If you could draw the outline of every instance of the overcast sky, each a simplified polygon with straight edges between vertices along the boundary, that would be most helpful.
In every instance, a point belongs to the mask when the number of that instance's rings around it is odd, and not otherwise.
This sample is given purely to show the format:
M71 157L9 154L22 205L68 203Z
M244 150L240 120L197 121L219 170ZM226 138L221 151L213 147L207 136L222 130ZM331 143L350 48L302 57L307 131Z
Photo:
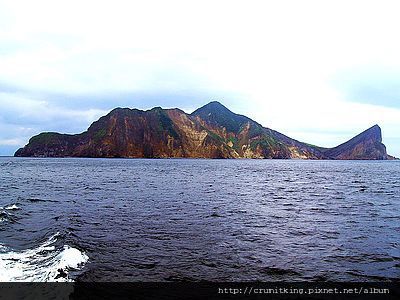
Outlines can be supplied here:
M277 130L299 140L328 147L337 145L375 124L380 124L389 153L400 157L400 58L399 19L400 3L385 1L220 1L174 1L70 1L0 1L0 155L12 155L16 149L26 144L30 137L42 131L57 131L65 133L76 133L86 130L89 124L115 107L148 109L156 106L181 108L188 112L213 100L219 101L235 112L247 115L263 125Z

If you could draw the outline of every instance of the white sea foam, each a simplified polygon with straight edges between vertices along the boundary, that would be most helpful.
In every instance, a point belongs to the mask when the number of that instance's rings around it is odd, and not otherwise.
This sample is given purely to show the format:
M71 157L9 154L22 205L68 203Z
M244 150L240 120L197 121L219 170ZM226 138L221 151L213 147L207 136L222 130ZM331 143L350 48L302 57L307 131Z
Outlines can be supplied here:
M58 233L51 237L44 243L38 247L18 252L14 251L4 252L5 246L0 247L3 251L0 251L0 270L3 270L0 274L0 281L7 282L15 281L38 282L51 282L72 281L67 274L71 270L76 270L82 267L88 261L88 256L84 253L75 248L65 245L62 250L56 250L54 243L57 241Z
M1 244L0 245L0 253L6 252L10 249L9 248Z
M19 207L15 204L11 205L8 206L4 208L7 210L16 210L21 208Z

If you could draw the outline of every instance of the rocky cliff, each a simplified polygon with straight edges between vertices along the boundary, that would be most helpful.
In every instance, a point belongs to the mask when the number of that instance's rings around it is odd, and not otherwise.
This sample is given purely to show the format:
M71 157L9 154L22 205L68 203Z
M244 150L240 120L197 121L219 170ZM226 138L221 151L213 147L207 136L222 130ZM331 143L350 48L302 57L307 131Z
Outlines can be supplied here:
M327 150L323 152L327 157L334 159L356 159L379 160L385 160L389 158L387 154L385 145L382 142L382 136L381 129L378 125L374 125L374 126L370 128L348 141L336 147Z
M48 132L32 137L27 145L16 152L14 156L49 157L107 157L152 158L182 157L193 158L286 158L317 159L388 159L385 147L382 143L381 129L376 125L347 142L332 149L323 148L300 142L271 129L264 127L247 117L234 113L218 102L212 102L189 114L177 109L164 109L157 107L147 111L124 108L117 108L95 122L83 133L71 135Z

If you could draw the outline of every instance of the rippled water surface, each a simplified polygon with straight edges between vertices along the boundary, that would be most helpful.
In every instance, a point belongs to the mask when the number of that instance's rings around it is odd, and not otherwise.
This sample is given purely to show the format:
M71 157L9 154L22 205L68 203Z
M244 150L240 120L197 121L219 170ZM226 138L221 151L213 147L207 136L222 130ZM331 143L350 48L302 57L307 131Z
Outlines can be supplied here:
M400 276L400 163L396 161L377 162L361 161L235 160L205 160L173 159L167 160L81 159L40 159L0 158L0 281L29 280L136 281L196 281L200 280L223 281L275 280L294 281L310 280L357 281L398 280Z

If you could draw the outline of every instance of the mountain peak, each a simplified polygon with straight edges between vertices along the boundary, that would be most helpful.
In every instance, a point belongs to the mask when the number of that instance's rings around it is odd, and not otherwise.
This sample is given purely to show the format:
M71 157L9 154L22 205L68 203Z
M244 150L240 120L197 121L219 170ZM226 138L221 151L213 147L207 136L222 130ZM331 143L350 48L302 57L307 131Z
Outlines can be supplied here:
M217 101L212 101L197 109L193 114L196 114L196 112L206 111L215 112L221 112L223 111L228 112L234 114L229 109L219 102Z
M368 137L375 140L379 142L382 142L382 131L379 125L375 124L375 125L366 130L360 134L358 135L361 136Z
M213 101L209 103L194 111L191 115L200 118L205 121L209 124L215 126L220 126L225 127L228 132L232 132L236 133L240 131L241 127L248 122L255 122L250 119L242 115L236 114L231 111L218 101Z
M219 106L223 107L227 109L223 104L218 101L214 101L216 100L212 101L205 105L206 106L211 106L209 105L214 106Z

